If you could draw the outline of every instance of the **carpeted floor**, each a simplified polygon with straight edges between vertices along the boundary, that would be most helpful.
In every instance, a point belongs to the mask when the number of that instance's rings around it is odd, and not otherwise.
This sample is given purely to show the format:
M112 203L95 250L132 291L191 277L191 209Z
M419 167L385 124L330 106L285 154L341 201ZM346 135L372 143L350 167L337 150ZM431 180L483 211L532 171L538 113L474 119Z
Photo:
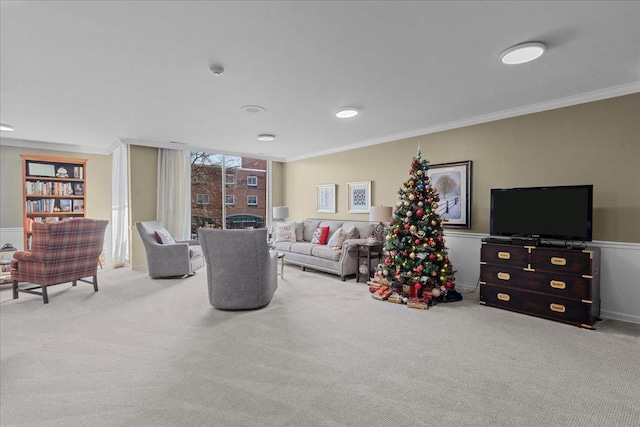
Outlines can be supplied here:
M222 312L208 305L205 271L186 279L150 280L144 272L108 268L99 272L100 291L95 294L89 284L50 287L50 304L44 305L38 296L23 294L12 301L10 285L0 287L0 424L4 426L412 426L640 426L640 326L605 320L593 331L479 305L477 293L467 294L462 302L438 305L425 312L371 299L364 284L287 265L272 303L264 309L246 312Z

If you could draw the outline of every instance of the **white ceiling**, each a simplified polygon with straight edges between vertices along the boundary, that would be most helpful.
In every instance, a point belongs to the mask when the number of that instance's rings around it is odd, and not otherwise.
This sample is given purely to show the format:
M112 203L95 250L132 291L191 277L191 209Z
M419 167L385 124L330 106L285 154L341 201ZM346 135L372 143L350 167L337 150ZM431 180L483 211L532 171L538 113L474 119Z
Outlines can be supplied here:
M293 160L501 118L640 91L640 2L584 1L519 2L357 1L219 1L1 1L0 122L12 125L16 132L2 134L4 144L30 140L75 146L106 153L120 137L162 146L172 141L212 151L255 155L266 158ZM509 67L498 61L502 50L525 41L543 41L549 49L537 62ZM333 113L345 106L357 106L362 113L352 120L337 119ZM262 114L244 114L239 107L249 104L266 108ZM260 132L276 134L275 142L260 142L255 139ZM225 73L217 78L209 70L211 64L224 65Z

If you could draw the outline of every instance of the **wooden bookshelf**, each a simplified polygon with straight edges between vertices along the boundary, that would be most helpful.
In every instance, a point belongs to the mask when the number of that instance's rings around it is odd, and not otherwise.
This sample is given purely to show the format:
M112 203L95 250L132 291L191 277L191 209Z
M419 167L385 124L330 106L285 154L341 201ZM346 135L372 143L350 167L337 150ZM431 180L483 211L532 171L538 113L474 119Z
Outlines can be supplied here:
M85 159L32 155L21 155L22 160L24 249L29 250L31 246L31 227L34 222L50 222L59 221L76 217L85 217L86 205L86 168L87 160Z

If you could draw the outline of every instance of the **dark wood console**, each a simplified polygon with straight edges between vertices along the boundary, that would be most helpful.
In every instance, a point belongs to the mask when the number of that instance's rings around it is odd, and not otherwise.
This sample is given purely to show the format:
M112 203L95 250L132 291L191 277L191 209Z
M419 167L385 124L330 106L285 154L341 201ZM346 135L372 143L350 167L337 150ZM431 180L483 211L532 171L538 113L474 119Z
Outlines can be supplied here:
M483 242L481 249L480 284L480 304L496 307L592 329L595 321L599 320L600 308L599 279L600 275L600 248L571 249L559 247L528 246L515 244Z

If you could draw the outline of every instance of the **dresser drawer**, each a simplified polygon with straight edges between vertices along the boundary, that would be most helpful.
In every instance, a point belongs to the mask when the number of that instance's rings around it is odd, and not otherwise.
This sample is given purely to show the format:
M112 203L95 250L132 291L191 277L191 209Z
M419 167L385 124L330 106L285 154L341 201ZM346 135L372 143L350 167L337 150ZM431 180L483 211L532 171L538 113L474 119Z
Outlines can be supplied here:
M481 262L492 264L503 265L515 267L526 268L528 265L529 251L526 247L503 244L484 243L481 248Z
M596 321L592 314L592 304L585 302L563 298L557 296L532 293L522 290L490 285L481 285L480 290L480 302L483 304L559 321L576 325L590 327Z
M516 268L508 266L504 266L491 264L481 264L480 269L480 281L484 283L509 287L521 288L520 287L528 288L527 283L527 279L530 274L521 268Z
M562 250L547 248L534 248L531 253L530 263L532 269L537 270L579 275L591 274L592 268L592 252L588 251L570 250Z

